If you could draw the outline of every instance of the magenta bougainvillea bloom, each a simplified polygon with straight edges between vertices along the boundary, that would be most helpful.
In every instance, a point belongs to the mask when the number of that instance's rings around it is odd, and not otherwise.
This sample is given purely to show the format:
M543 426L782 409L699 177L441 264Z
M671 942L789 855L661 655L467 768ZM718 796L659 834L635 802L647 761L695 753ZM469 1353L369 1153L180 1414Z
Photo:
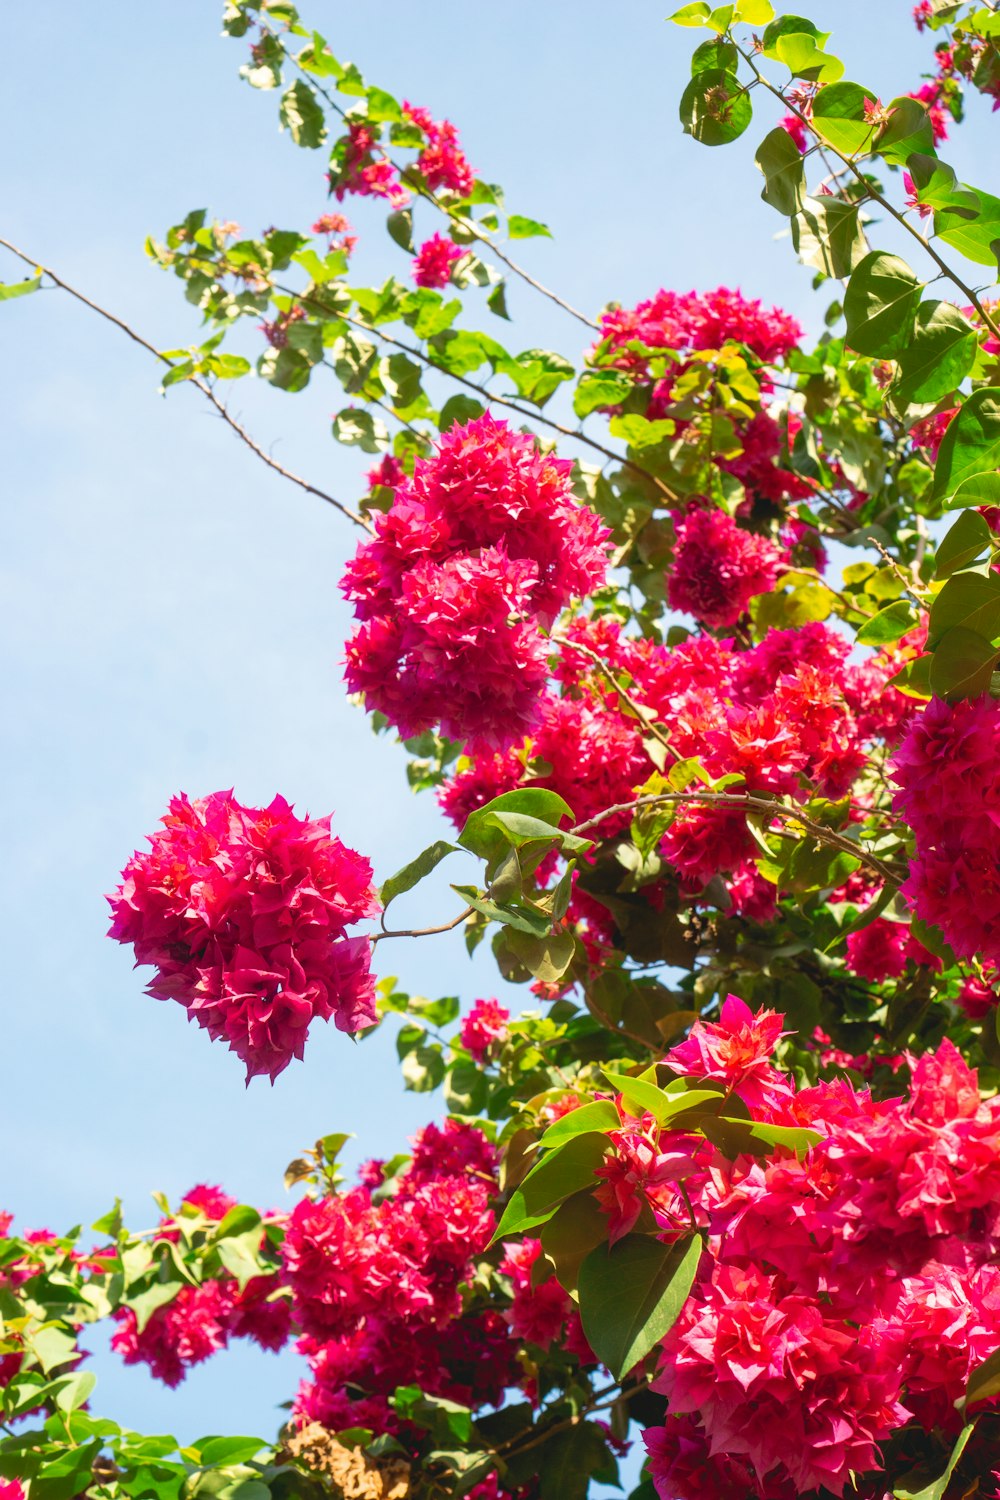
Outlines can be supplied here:
M462 1021L460 1031L461 1045L479 1062L483 1062L492 1044L504 1042L508 1035L507 1025L511 1013L494 998L477 999Z
M438 233L423 243L412 263L412 274L415 282L419 287L442 288L448 284L453 266L466 252L447 236Z
M428 110L404 101L403 116L424 133L425 141L417 160L417 165L432 192L443 188L464 196L471 193L476 181L475 174L459 144L457 129L449 120L434 121Z
M690 1038L666 1056L675 1071L721 1083L739 1095L754 1121L812 1129L815 1144L798 1154L782 1145L763 1157L721 1151L708 1142L630 1115L619 1100L622 1129L612 1133L598 1197L612 1238L649 1213L666 1240L690 1236L693 1222L704 1235L704 1249L690 1296L662 1343L653 1388L668 1398L666 1425L646 1433L651 1475L661 1500L794 1500L803 1493L846 1494L853 1473L881 1472L882 1446L897 1429L914 1425L953 1441L962 1425L961 1402L968 1376L1000 1343L1000 1100L982 1098L975 1075L949 1040L922 1057L890 1060L912 1070L908 1091L879 1102L844 1079L803 1088L773 1066L768 1053L781 1033L782 1018L729 997L718 1023L698 1023Z
M939 927L959 958L977 957L987 964L1000 963L1000 702L987 696L950 703L934 698L912 724L895 755L892 772L898 787L894 805L913 829L917 852L902 890L918 917Z
M753 596L771 590L786 563L787 553L765 537L747 531L723 511L695 509L677 523L673 563L667 578L670 607L690 614L710 628L730 627L738 622Z
M348 927L380 911L368 861L330 834L330 819L300 820L280 795L265 810L242 806L229 790L191 801L183 794L172 800L161 831L149 836L150 851L136 853L123 872L123 883L109 900L114 915L109 935L134 947L137 964L152 964L157 971L146 991L155 998L177 1000L214 1040L224 1040L246 1065L248 1077L266 1074L273 1080L293 1058L301 1059L308 1027L314 1019L331 1020L340 1030L355 1032L375 1022L374 981L370 971L370 940L347 935Z
M739 291L721 287L711 292L682 294L662 289L632 309L614 307L601 316L601 333L613 351L621 350L621 362L631 367L644 365L648 357L628 345L636 343L654 348L668 348L682 352L720 349L727 341L746 344L759 359L770 363L789 354L802 337L802 329L795 319L778 308L766 309L760 301L745 298Z
M534 439L487 415L446 433L431 460L417 459L413 476L398 485L391 510L374 516L375 538L361 545L343 577L342 587L360 622L347 647L347 684L408 737L437 726L448 737L500 749L522 738L534 723L547 675L549 645L543 633L566 603L599 587L605 579L607 530L594 513L575 502L570 489L570 463L540 452Z

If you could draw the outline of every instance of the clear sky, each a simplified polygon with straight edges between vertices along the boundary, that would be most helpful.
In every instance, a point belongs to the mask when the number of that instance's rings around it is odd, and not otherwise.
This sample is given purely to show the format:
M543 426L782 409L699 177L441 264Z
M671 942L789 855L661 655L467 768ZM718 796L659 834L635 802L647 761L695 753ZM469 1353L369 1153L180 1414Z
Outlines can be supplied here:
M242 448L193 391L177 387L161 400L153 361L106 324L55 291L0 307L2 458L4 905L8 934L4 1003L3 1205L29 1226L89 1223L120 1193L134 1225L151 1223L150 1189L176 1196L201 1179L261 1205L283 1202L283 1165L321 1132L351 1128L359 1137L349 1160L392 1153L442 1102L402 1093L390 1031L356 1048L334 1030L314 1032L304 1065L245 1091L239 1064L171 1008L148 1001L126 951L107 941L104 893L177 789L196 795L232 785L251 804L281 791L303 811L336 814L336 832L372 856L380 880L444 831L433 800L408 793L401 755L344 700L338 664L349 620L336 583L356 538L336 515L274 476ZM505 186L512 209L550 222L556 240L518 247L524 261L581 307L724 282L786 307L817 332L822 306L779 234L784 222L760 201L751 132L733 148L710 152L682 136L676 107L697 35L663 24L664 4L510 0L500 9L451 0L342 5L304 0L303 12L368 79L456 121L476 169ZM267 225L307 227L325 207L322 154L299 151L277 132L276 101L237 79L246 44L221 39L213 0L110 0L95 8L44 0L4 12L6 48L22 65L7 70L0 105L4 139L0 231L166 348L197 339L197 319L175 283L143 258L142 241L200 205L255 232ZM96 1408L150 1431L272 1433L300 1362L238 1350L197 1371L173 1394L100 1354ZM361 493L364 458L331 442L327 423L341 393L320 381L296 399L246 380L231 392L235 409L276 456L347 500ZM907 26L908 0L811 0L810 15L832 27L851 76L889 97L916 86L930 50ZM473 997L502 990L489 963L468 961L460 941L446 938L379 951L380 966L412 991ZM579 353L583 330L522 287L512 290L513 340ZM352 213L362 231L358 276L407 270L373 213ZM973 122L947 158L970 174L988 113L978 100ZM411 911L450 915L449 874ZM0 251L0 279L23 273Z

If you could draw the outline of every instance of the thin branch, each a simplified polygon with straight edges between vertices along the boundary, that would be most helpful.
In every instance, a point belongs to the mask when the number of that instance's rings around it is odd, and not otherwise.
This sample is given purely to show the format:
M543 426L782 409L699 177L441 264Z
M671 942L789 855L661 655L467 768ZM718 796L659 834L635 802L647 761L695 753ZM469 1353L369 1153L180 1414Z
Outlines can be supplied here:
M567 438L578 442L603 455L605 459L618 463L653 483L667 501L676 502L679 497L664 481L634 461L607 447L579 430L571 428L545 415L539 410L533 410L507 398L488 391L483 385L448 369L417 346L411 345L363 321L339 311L335 316L339 320L421 361L426 365L478 394L488 403L504 407L531 421L538 423ZM307 306L314 300L307 295L275 283L275 289Z
M668 732L649 717L642 707L619 682L612 670L596 651L580 642L574 641L562 635L552 637L560 646L579 652L589 658L608 681L617 694L632 712L636 718L664 748L668 754L676 758L676 752L671 743Z
M502 250L489 235L483 232L477 223L438 198L436 194L424 184L415 181L407 172L407 168L394 161L387 151L379 144L376 149L380 157L391 165L401 179L463 231L485 246L510 270L535 290L595 332L601 331L598 325L563 298L534 277ZM298 71L325 100L331 109L343 120L347 118L345 110L308 70L303 68L294 57L289 57Z
M934 247L879 190L875 188L855 162L827 141L825 146L855 177L863 186L871 200L878 203L914 238L918 241L945 277L959 289L975 309L985 325L996 337L1000 338L1000 328L979 298L978 294L960 278ZM757 80L812 133L817 134L807 116L762 74L750 54L737 44L738 50L753 72Z
M615 816L653 806L696 804L754 810L786 821L798 823L818 840L857 858L879 874L886 883L897 884L897 877L891 868L858 844L812 820L799 810L778 801L748 793L700 792L683 791L650 795L610 807L569 830L574 835L579 835Z
M373 947L384 938L413 938L440 934L453 930L473 914L474 908L468 906L454 919L447 923L422 929L383 930L379 933L371 935L370 940Z
M336 509L354 524L372 533L373 528L370 522L337 499L313 485L274 459L257 442L231 414L209 384L196 375L183 383L196 387L210 402L218 414L247 447L270 468L283 477ZM52 270L24 252L4 238L0 238L0 244L23 262L46 276L59 288L122 331L133 341L170 369L175 365L151 343L121 319L70 285Z

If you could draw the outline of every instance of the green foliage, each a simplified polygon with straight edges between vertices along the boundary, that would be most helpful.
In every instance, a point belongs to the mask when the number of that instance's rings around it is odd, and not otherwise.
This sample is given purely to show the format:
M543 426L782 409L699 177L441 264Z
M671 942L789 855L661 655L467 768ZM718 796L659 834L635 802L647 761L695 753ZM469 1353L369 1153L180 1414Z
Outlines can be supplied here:
M581 1318L590 1346L618 1381L641 1362L674 1325L693 1283L703 1247L699 1234L667 1246L653 1236L632 1233L610 1246L601 1244L588 1255L580 1268L579 1291Z

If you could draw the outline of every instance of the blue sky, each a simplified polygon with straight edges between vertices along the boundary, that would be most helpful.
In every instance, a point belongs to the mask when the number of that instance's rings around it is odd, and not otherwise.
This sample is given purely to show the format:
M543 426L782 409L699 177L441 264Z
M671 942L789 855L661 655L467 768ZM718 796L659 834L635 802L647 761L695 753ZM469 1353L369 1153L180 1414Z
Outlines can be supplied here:
M321 1132L355 1130L351 1159L392 1154L441 1102L402 1093L389 1031L356 1049L332 1029L313 1034L304 1065L245 1091L240 1066L171 1008L148 1001L126 951L107 941L103 894L177 789L197 794L233 785L245 802L267 801L277 790L314 815L335 811L337 833L372 856L380 880L444 831L433 800L407 791L401 755L344 700L338 664L349 620L336 583L356 539L344 522L270 473L241 447L194 392L177 387L161 400L151 359L59 292L3 305L3 668L4 906L7 916L2 1202L24 1225L90 1223L120 1193L133 1224L149 1223L151 1188L175 1196L204 1179L254 1203L281 1204L283 1165ZM664 5L510 1L500 10L449 0L340 6L321 0L308 13L341 59L354 58L369 79L457 121L473 165L506 188L512 210L547 220L556 238L517 247L534 272L588 311L655 291L731 284L786 307L816 332L823 307L786 243L773 243L784 222L759 201L752 132L731 148L710 153L682 135L675 110L697 35L663 25ZM298 151L277 131L276 102L237 79L245 44L220 39L216 6L190 0L82 8L61 1L9 10L6 45L26 66L8 71L0 111L6 141L0 231L165 347L195 341L198 321L175 283L143 258L142 242L197 206L246 226L307 226L325 207L322 154ZM100 1355L97 1407L149 1431L272 1431L299 1362L245 1351L195 1372L176 1394ZM321 384L295 399L248 380L232 391L234 409L281 460L348 500L360 493L364 460L328 437L339 391ZM916 85L929 50L908 28L906 0L812 0L810 14L833 28L849 73L887 97ZM502 990L488 963L467 960L461 942L444 938L379 950L380 969L414 992L474 996ZM521 286L512 291L513 340L579 353L583 330ZM359 212L358 270L374 279L406 266L372 214ZM971 174L988 113L977 100L973 123L947 157ZM409 910L446 917L454 899L444 877ZM0 278L22 273L3 256Z

